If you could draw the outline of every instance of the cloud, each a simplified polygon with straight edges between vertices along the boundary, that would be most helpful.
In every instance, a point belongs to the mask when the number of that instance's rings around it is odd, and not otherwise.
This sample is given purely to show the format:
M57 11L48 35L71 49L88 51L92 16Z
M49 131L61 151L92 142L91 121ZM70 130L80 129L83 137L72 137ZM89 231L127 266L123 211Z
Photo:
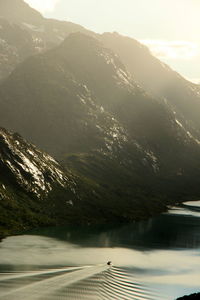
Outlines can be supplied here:
M177 41L157 40L141 40L139 41L147 46L148 46L152 53L154 55L160 59L184 59L186 60L191 59L199 54L199 45L196 43L188 41Z
M60 0L25 0L25 2L29 4L29 5L37 10L38 10L43 13L47 12L51 12L53 11Z

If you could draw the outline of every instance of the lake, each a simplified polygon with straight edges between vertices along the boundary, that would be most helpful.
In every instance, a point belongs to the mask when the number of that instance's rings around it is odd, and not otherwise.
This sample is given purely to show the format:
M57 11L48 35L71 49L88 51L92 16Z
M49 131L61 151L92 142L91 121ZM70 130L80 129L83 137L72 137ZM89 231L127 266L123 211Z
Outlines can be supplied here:
M66 299L93 299L115 300L128 299L166 299L173 300L182 295L200 291L200 201L185 203L179 207L171 207L169 212L149 220L127 225L119 225L95 227L80 227L74 228L66 227L46 228L30 231L25 234L4 239L0 246L0 299L4 300L43 299L61 300ZM107 261L112 261L112 266L107 265Z

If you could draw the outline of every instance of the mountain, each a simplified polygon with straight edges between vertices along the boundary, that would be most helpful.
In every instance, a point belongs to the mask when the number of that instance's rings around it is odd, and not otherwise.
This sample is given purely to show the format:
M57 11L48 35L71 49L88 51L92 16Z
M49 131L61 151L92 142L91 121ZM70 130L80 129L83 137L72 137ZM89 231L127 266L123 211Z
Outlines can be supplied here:
M38 12L22 0L0 0L0 76L0 80L2 80L10 74L20 62L24 61L29 56L40 53L57 45L63 41L70 33L77 32L89 32L81 26L70 22L60 21L45 18Z
M17 67L13 73L0 86L1 125L9 129L20 132L23 136L58 159L80 176L84 176L97 185L101 185L100 194L106 194L106 188L111 192L111 199L118 193L121 198L120 203L128 199L133 202L140 198L140 193L145 200L146 195L151 198L160 197L170 197L174 194L183 197L198 194L199 154L199 143L179 123L170 107L159 99L153 98L143 91L135 82L117 56L97 39L81 33L70 34L60 46L39 55L31 57ZM106 183L112 175L112 184ZM186 187L182 189L183 182Z
M1 123L7 128L21 132L27 138L60 159L63 154L73 152L82 152L101 148L106 150L114 144L116 147L127 140L125 129L121 128L119 122L109 112L105 111L99 100L93 97L98 95L87 87L87 83L77 76L85 76L98 82L100 74L94 70L89 70L90 74L83 69L85 62L82 51L82 56L76 63L75 61L79 55L81 44L86 47L86 55L92 55L93 47L98 51L103 51L99 46L97 41L85 35L78 34L74 34L67 39L60 47L47 53L29 58L25 63L21 64L1 86ZM104 62L103 66L106 68L102 75L103 77L109 68L104 56L98 58ZM113 89L118 86L117 82L114 86L116 79L112 78L111 74L106 74L107 78L110 79ZM117 79L123 83L119 74ZM97 89L103 85L96 85ZM85 64L86 68L92 66ZM124 89L118 88L119 92ZM94 79L93 74L98 77ZM91 53L87 52L91 48ZM94 59L96 59L96 51Z
M170 106L181 126L183 126L188 133L194 136L198 140L200 140L200 121L199 117L200 105L200 86L188 81L175 71L152 55L148 48L137 41L131 38L120 35L117 33L104 33L100 38L104 45L114 51L119 57L137 83L148 92L157 98L160 98Z

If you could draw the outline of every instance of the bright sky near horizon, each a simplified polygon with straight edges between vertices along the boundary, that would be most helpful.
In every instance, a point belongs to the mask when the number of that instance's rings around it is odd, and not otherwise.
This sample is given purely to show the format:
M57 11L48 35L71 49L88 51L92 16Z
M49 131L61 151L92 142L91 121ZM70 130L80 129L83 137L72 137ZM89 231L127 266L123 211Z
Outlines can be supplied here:
M200 0L112 0L24 0L31 6L37 9L46 17L70 21L81 25L93 31L101 33L107 31L116 31L123 35L127 35L141 41L149 47L155 56L168 64L174 69L190 80L196 82L200 82L200 69L196 66L200 65L200 37L199 33L200 23Z

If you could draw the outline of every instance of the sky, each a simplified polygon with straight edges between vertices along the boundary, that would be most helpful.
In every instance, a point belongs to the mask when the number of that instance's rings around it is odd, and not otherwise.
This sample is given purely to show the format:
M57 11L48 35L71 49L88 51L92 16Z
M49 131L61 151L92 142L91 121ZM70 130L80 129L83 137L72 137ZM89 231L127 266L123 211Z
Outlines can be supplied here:
M199 32L200 26L200 0L106 0L25 0L28 4L41 12L45 17L59 19L73 22L99 33L116 31L121 34L135 38L148 46L154 55L169 65L183 76L191 81L199 83L200 81L200 44L200 36Z

